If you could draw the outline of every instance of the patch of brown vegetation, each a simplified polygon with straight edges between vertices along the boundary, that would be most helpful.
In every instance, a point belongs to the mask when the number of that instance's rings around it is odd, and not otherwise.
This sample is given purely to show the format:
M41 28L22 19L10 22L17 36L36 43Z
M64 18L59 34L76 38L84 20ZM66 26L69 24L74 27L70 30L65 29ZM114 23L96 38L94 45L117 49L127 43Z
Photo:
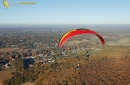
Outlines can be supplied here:
M5 80L9 79L9 74L14 71L16 71L14 69L10 69L8 70L0 71L0 85L2 85L2 82Z
M95 56L96 57L91 58L91 60L88 60L84 58L79 58L79 59L71 57L72 58L67 58L60 61L58 62L60 63L64 63L67 67L59 70L57 69L58 70L51 69L47 70L42 73L40 73L38 79L34 82L38 85L57 85L59 84L64 85L126 85L130 84L130 57L125 57L118 59L113 59L109 58L106 60L100 60L100 58ZM80 70L76 70L75 67L76 67L79 62L81 66L81 68Z
M29 82L28 83L20 84L23 85L35 85L33 83Z
M15 48L0 48L0 53L8 53L6 52L10 53L15 50L13 49Z

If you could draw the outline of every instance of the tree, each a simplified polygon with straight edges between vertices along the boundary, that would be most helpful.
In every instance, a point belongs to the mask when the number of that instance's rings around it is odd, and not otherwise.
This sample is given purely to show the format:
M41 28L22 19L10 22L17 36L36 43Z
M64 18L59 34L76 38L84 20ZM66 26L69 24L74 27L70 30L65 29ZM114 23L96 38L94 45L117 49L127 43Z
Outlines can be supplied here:
M23 59L20 59L16 60L12 60L10 61L12 66L14 67L12 68L23 68L24 66L24 60Z

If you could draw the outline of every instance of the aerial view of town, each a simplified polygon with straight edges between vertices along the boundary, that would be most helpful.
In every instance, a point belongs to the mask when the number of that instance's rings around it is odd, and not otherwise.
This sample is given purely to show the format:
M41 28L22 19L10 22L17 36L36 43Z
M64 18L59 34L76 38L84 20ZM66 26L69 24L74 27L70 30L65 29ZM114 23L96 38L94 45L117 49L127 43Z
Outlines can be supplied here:
M130 0L1 0L0 3L0 66L0 85L130 85Z
M121 84L126 85L130 83L130 72L129 74L130 68L130 64L129 66L130 60L130 36L129 31L130 33L130 28L129 30L130 25L105 25L101 28L99 24L94 26L92 25L87 27L90 28L96 31L102 35L105 41L105 45L102 45L99 39L94 35L85 35L87 34L79 35L73 37L64 43L62 48L59 47L59 41L62 36L66 31L74 27L72 26L71 26L67 28L64 26L57 26L53 27L45 26L47 27L41 26L42 27L32 29L32 27L28 25L28 28L20 27L5 28L3 25L0 31L0 75L3 75L0 79L1 82L4 82L3 85L17 85L28 82L35 85L48 85L48 84L52 85L56 84L65 85L73 85L71 84L78 85L84 85L88 84L90 85L94 84L103 85ZM61 27L65 29L57 29ZM124 29L121 28L123 27Z

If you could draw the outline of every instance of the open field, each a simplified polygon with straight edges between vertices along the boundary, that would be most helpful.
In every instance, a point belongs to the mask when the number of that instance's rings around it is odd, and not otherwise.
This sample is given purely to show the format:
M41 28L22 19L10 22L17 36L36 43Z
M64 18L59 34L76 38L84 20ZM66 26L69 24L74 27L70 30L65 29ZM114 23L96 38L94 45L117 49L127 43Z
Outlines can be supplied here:
M2 83L3 81L8 79L9 78L9 74L14 71L16 71L14 69L10 69L8 70L0 71L0 85L2 85Z
M76 40L70 41L65 42L65 44L72 45L76 45L83 42L90 42L90 40L85 39L87 40L84 39L80 41Z
M33 83L29 82L28 83L20 84L23 85L35 85Z
M89 51L89 54L92 56L98 56L103 57L116 58L120 58L126 56L130 56L130 47L124 45L124 46L115 45L112 45L108 46L103 46L99 49L102 49L98 51L99 50L95 50Z
M130 38L123 38L115 41L111 41L106 43L108 45L125 45L130 46Z
M3 53L10 52L14 51L14 48L0 48L0 52L5 52Z

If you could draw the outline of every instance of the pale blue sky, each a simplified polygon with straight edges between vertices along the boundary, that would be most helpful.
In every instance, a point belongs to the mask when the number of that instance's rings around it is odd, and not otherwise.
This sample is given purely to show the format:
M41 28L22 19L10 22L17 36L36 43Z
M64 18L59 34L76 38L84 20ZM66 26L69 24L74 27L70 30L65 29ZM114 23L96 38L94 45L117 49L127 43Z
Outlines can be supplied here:
M8 0L8 2L20 2L27 1L25 2L34 1L38 4L28 7L10 7L9 9L5 9L3 5L3 0L1 0L0 5L0 24L130 24L130 0Z

